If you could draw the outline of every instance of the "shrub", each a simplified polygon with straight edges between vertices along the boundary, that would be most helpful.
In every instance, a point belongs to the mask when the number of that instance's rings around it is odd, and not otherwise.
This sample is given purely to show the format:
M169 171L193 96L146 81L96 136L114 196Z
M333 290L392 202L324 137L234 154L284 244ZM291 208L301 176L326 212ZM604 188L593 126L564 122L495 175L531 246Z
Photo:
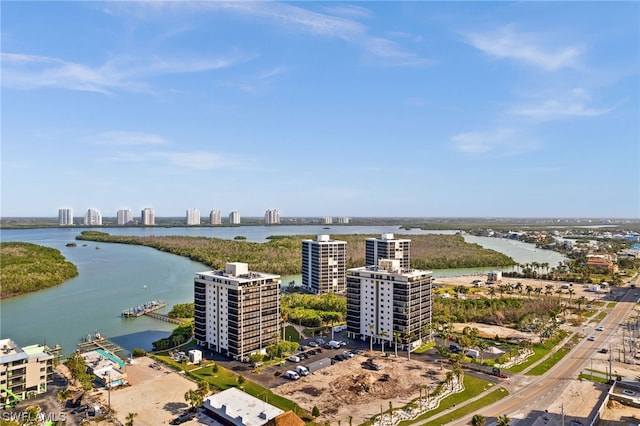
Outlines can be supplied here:
M146 351L144 349L138 348L134 348L132 352L132 356L135 357L141 357L146 355Z
M314 406L312 410L312 416L317 417L320 415L320 411L318 407L316 406Z

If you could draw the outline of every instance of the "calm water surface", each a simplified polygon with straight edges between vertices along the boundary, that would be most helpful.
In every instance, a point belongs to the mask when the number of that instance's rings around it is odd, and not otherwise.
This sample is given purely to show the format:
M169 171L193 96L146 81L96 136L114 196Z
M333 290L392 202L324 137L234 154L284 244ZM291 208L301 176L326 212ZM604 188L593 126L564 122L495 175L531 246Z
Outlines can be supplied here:
M139 246L77 241L77 247L65 247L85 228L69 229L0 230L0 240L29 242L55 248L79 268L79 276L53 288L0 301L0 338L13 338L20 346L36 343L61 344L65 354L72 353L82 337L97 331L129 351L136 347L151 349L151 342L169 335L175 325L146 317L123 319L119 316L122 310L153 300L164 300L169 306L159 311L166 313L173 304L193 301L193 275L208 268L204 265L182 257ZM456 231L401 230L394 226L334 226L327 229L323 226L248 226L244 227L196 228L191 227L169 228L109 228L103 230L113 235L170 235L203 236L229 239L242 235L250 241L263 242L271 235L366 234L394 233L399 234L452 234ZM464 239L509 255L518 263L547 262L553 267L564 258L557 253L537 249L532 245L510 240L468 236ZM495 268L479 268L475 269L433 271L435 277L487 272ZM282 277L283 284L301 280L299 275Z

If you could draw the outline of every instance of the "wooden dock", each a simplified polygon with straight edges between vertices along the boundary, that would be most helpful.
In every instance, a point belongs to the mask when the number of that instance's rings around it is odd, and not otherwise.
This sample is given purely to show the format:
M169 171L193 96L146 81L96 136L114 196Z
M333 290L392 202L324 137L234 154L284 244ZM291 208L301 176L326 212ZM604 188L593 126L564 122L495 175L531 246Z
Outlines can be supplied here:
M123 318L132 318L139 317L146 314L162 308L166 306L166 303L163 301L156 301L154 300L141 305L124 310L120 313Z
M149 312L145 312L144 315L163 321L172 323L181 325L184 321L181 320L176 318L172 318L165 314L161 314L156 312L151 311Z
M81 342L77 344L79 353L84 353L99 349L101 349L113 354L117 355L128 354L128 351L116 344L100 336L93 338L88 335Z

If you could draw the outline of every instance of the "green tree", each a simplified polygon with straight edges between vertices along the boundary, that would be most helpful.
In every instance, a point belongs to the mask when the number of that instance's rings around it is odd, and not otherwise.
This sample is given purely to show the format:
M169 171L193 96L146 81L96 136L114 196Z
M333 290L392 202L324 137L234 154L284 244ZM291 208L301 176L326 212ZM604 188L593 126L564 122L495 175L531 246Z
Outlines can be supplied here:
M196 390L190 389L185 393L184 397L186 402L190 404L192 410L202 405L204 399L202 394Z
M500 426L508 426L510 423L511 419L505 414L501 416L498 416L497 419L497 425Z
M320 415L320 411L318 407L316 406L315 405L312 409L312 416L315 417L321 416Z
M138 415L139 414L130 412L130 413L127 414L126 419L125 426L133 426L134 424L134 418L138 416Z
M483 416L479 414L476 414L472 417L471 422L472 426L484 426L486 423L486 418Z
M395 345L395 353L396 359L398 356L398 341L401 335L399 332L393 332L393 336Z

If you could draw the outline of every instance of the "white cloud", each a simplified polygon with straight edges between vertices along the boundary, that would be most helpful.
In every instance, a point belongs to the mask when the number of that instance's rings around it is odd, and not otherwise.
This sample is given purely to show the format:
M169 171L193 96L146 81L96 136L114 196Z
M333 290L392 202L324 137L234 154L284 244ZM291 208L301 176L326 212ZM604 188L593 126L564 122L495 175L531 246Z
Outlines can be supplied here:
M563 43L550 36L544 36L540 34L528 33L518 33L512 24L492 32L482 33L468 33L466 37L469 44L489 55L501 59L512 59L529 63L548 71L552 71L564 68L574 68L579 65L579 61L584 49L578 46L570 46L558 47Z
M518 115L541 120L549 120L572 117L591 117L603 115L610 112L613 108L592 108L581 102L574 102L560 101L555 99L551 99L538 104L516 107L510 110L510 114Z
M359 18L371 18L373 15L371 11L363 7L352 5L346 5L342 4L338 6L332 6L324 7L324 10L333 15L336 15L344 17Z
M155 152L150 154L156 157L160 157L165 159L170 163L174 165L185 169L200 170L209 170L235 167L239 165L238 161L222 154L203 151L198 151L194 152Z
M537 143L531 140L520 131L512 128L498 128L493 130L481 132L481 131L461 133L453 136L451 139L455 150L464 153L472 154L495 153L499 155L513 155L531 151L537 147Z
M12 53L2 53L2 86L16 89L34 89L51 87L83 91L91 91L106 94L118 91L148 92L146 84L140 81L144 77L173 74L202 72L230 67L237 63L248 60L248 58L235 54L220 58L175 58L167 59L143 57L136 58L125 56L112 58L101 65L93 66L71 62L56 58Z
M115 131L109 132L100 133L88 139L95 144L130 146L135 145L159 145L168 143L165 139L157 135L138 132L128 132Z

